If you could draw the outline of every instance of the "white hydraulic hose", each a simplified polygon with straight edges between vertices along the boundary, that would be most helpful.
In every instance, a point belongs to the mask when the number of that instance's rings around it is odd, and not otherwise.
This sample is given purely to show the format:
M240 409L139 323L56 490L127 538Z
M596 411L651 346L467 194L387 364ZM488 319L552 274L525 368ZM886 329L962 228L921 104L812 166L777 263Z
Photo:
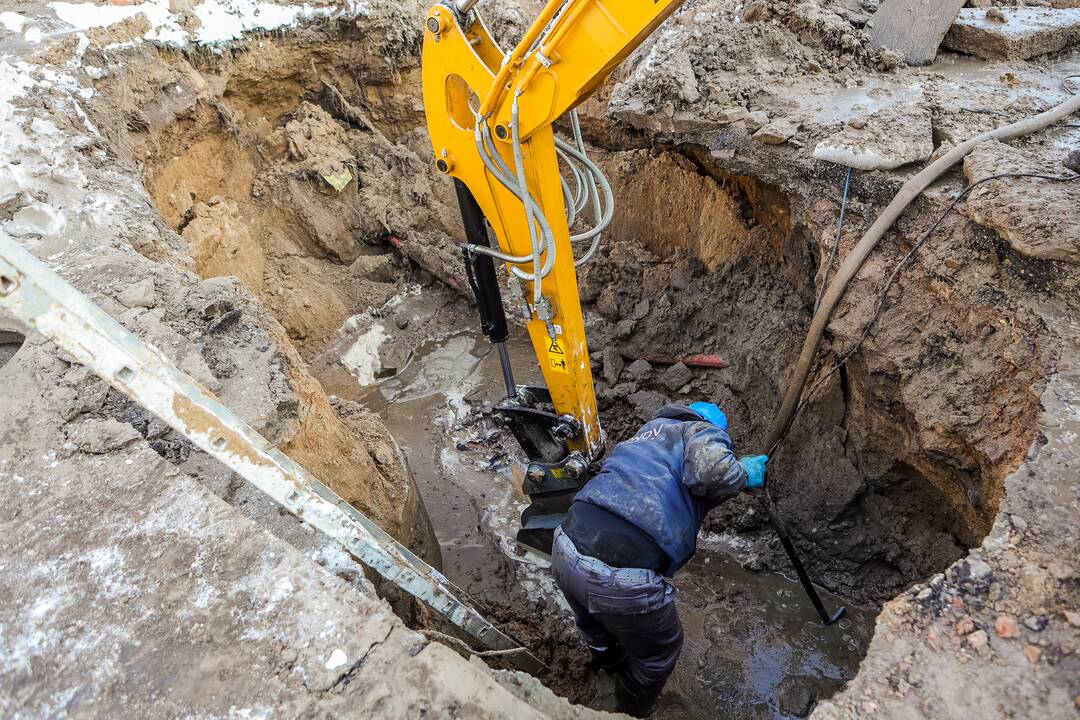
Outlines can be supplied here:
M515 95L511 109L511 128L512 146L519 187L524 195L529 195L520 138L519 108L518 95ZM533 295L535 304L539 304L542 298L540 245L537 236L534 216L529 203L524 203L527 221L533 253L533 266L534 270ZM554 247L548 257L551 258L554 254Z
M488 149L496 146L484 119L478 117L476 135L479 154L489 172L516 197L531 208L540 225L545 244L542 251L547 253L546 261L540 275L541 279L547 276L554 267L554 235L546 216L530 193L522 193L517 181L512 176L508 167L497 152ZM478 253L487 255L511 264L525 264L533 259L532 255L514 256L489 247L469 245L470 250ZM511 272L520 279L533 282L534 274L526 272L517 267L510 267Z

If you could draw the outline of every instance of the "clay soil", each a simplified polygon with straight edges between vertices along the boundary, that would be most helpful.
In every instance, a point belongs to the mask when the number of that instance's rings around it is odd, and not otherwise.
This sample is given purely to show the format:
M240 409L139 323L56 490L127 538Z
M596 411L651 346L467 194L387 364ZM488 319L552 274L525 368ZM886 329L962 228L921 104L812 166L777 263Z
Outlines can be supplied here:
M204 282L171 312L199 338L207 382L227 382L244 362L264 362L275 405L266 422L287 452L465 587L492 620L530 646L552 668L541 680L572 701L610 708L610 678L589 673L573 627L542 563L522 556L509 540L521 504L521 457L489 412L501 386L491 355L476 334L454 247L462 235L450 184L432 171L419 98L417 35L405 14L389 12L358 22L312 26L212 53L175 53L143 45L125 50L125 71L102 78L88 110L118 158L141 177L162 235L126 239L143 256L195 272ZM1042 394L1063 366L1064 335L1052 318L1075 317L1080 278L1073 263L1027 253L1043 225L1013 222L1008 188L993 186L965 216L952 215L940 232L950 243L931 244L891 291L891 301L863 346L811 396L770 464L770 485L812 573L834 602L852 605L851 620L833 633L814 624L757 497L735 499L708 517L699 558L679 578L688 649L662 704L662 717L804 717L851 681L868 647L880 607L915 586L926 617L972 612L949 620L961 644L1001 611L1043 618L1069 603L1064 591L1010 598L966 555L1002 527L1008 477L1040 446ZM752 3L709 15L692 3L582 110L588 139L622 202L597 258L578 275L602 419L612 444L628 436L664 403L711 399L728 411L738 452L759 452L812 315L838 216L843 171L814 162L801 148L847 124L814 104L849 93L863 121L883 95L872 87L897 68L895 58L868 48L863 7ZM830 329L818 374L855 344L877 296L878 282L964 180L957 173L913 209L853 286ZM932 150L979 130L986 116L957 111L956 84L944 72L918 74L935 104ZM887 172L856 176L839 252L848 250L903 178ZM206 462L174 433L156 432L137 408L112 395L102 411L139 431L168 462L187 470ZM1057 164L1063 142L999 148L980 162ZM702 370L642 358L713 352L728 361L725 370ZM1075 638L1052 635L1032 662L1074 663ZM750 137L769 120L787 120L800 135L773 145ZM513 38L530 9L525 2L494 17L496 34ZM447 629L427 613L395 599L414 627ZM518 328L514 358L522 378L536 367ZM213 488L232 503L245 503L239 481L226 477ZM23 340L0 326L0 367ZM1043 100L1012 101L1007 113L1022 114ZM1075 572L1042 570L1063 583L1075 583ZM990 105L1016 83L980 95ZM766 112L763 120L728 111L733 107Z
M398 299L409 281L454 280L452 243L460 231L447 184L428 169L412 58L370 47L362 36L312 29L293 39L260 42L224 58L148 58L149 76L128 77L110 89L126 121L122 140L140 166L148 190L165 222L187 242L195 271L204 277L234 276L271 312L300 356L315 368L339 415L355 423L361 416L341 404L358 398L348 388L356 379L340 363L348 340ZM602 413L612 443L626 436L665 402L716 401L731 415L736 446L749 453L767 429L789 364L797 352L812 312L818 257L812 230L792 217L808 201L760 178L713 168L697 152L623 138L598 121L587 124L619 196L637 199L623 206L597 259L580 275ZM977 464L900 452L885 437L881 401L925 384L927 403L941 377L934 374L898 385L870 378L866 360L859 359L819 390L771 465L773 492L797 529L815 577L850 601L872 608L911 584L946 567L982 537L994 517L998 492ZM584 658L564 611L557 623L554 593L522 590L523 570L493 530L457 528L448 519L463 509L440 502L437 488L425 482L436 532L452 578L480 597L503 596L483 603L487 612L537 651L553 669L543 679L575 701L605 702L597 679L585 682ZM707 527L746 568L788 570L758 501L745 497L711 515ZM443 311L419 323L411 311L392 320L394 341L375 351L373 369L392 374L426 343L472 323L465 298L450 291ZM731 367L715 372L650 364L639 357L719 353ZM489 470L509 469L520 457L508 450L509 437L489 429L475 452L489 453ZM839 685L802 684L792 691L800 713ZM199 90L190 98L164 98L158 88L178 77ZM1012 448L1025 448L1031 434L1015 424L1000 431ZM980 390L972 377L970 407L1007 403ZM724 661L701 654L693 661L720 676ZM322 457L328 446L317 422L309 446ZM1013 411L1031 416L1032 398L1017 395ZM908 341L940 354L948 349L912 335ZM477 545L461 555L451 548L469 534ZM439 470L412 457L413 474ZM672 713L696 693L689 692L672 701ZM359 436L378 437L380 431L369 423ZM758 700L750 696L742 712L753 713ZM722 613L730 618L745 613L746 605ZM696 599L697 605L717 607L717 600ZM861 654L866 635L852 645Z

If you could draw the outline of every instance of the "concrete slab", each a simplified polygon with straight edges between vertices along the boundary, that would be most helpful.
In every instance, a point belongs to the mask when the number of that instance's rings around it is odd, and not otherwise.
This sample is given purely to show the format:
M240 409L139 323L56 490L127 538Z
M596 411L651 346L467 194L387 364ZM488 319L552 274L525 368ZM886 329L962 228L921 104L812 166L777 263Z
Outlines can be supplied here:
M1004 238L1019 252L1037 258L1063 261L1080 264L1080 181L1056 182L1033 178L1007 178L987 182L972 191L966 203L966 211L973 220L993 229ZM1069 171L1064 166L1041 163L1029 153L999 142L981 144L964 160L964 171L970 183L1001 173L1044 173L1051 176L1069 176Z
M823 160L862 170L892 169L927 159L933 151L931 116L928 108L921 105L893 105L863 120L853 119L838 132L817 143L814 152L815 159Z
M1027 59L1041 55L1057 52L1080 42L1080 8L1061 9L1019 7L990 9L968 8L961 10L957 19L945 37L942 46L951 50L987 59Z

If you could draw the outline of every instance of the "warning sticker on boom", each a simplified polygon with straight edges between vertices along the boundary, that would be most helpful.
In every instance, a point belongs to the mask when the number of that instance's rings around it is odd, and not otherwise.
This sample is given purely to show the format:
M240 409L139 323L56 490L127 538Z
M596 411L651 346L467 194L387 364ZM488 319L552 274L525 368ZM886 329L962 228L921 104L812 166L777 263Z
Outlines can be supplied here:
M548 350L548 355L549 367L553 370L559 372L569 372L569 367L563 350L556 339L552 337Z

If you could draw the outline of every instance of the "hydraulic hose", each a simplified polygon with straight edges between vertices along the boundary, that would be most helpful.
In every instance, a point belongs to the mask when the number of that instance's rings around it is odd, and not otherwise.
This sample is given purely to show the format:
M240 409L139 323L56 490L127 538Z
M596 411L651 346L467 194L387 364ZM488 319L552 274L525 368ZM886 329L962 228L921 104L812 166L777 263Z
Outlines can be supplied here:
M519 186L523 195L530 195L525 174L523 154L520 137L519 108L518 99L516 95L512 103L511 120L512 148ZM529 203L524 203L533 254L533 277L534 303L539 304L542 298L541 277L541 251L536 229L536 218ZM548 259L554 259L554 247L548 254Z
M786 434L794 418L804 388L825 330L833 312L851 281L859 271L870 253L901 214L925 189L980 144L992 140L1003 141L1021 137L1044 128L1080 110L1080 95L1075 95L1051 109L1034 116L978 135L958 145L905 182L895 197L882 212L841 265L814 315L799 357L790 378L782 404L765 444L766 454L771 454Z

